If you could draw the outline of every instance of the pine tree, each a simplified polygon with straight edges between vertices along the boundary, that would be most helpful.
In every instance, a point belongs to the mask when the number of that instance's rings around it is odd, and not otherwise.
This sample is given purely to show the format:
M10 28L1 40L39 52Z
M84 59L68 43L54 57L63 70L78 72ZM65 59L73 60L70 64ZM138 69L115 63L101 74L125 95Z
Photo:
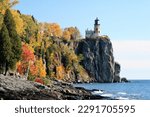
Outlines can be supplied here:
M12 45L12 54L13 54L10 60L10 64L11 68L14 68L16 64L16 62L20 60L22 51L21 46L21 40L18 34L17 33L16 29L16 25L10 10L8 9L7 8L4 18L4 22L8 30L10 38Z
M50 64L50 49L49 47L46 51L46 57L45 55L46 65L46 71L48 76L50 76L50 66L49 68Z
M12 52L11 49L11 44L9 34L5 24L3 22L2 28L0 32L0 61L1 71L3 72L5 69L5 76L7 72L8 71L10 66L9 65L10 60Z

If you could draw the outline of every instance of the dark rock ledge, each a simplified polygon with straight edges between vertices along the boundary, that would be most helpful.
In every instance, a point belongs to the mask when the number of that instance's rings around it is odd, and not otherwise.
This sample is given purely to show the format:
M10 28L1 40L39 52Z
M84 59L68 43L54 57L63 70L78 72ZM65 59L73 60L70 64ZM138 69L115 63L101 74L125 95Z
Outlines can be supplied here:
M83 88L75 88L71 85L63 82L57 81L52 81L51 85L49 86L45 86L41 84L30 81L28 81L21 79L14 78L6 76L0 76L0 99L3 100L86 100L103 99L112 99L108 97L104 97L97 95L92 95L92 93L91 92L86 90Z

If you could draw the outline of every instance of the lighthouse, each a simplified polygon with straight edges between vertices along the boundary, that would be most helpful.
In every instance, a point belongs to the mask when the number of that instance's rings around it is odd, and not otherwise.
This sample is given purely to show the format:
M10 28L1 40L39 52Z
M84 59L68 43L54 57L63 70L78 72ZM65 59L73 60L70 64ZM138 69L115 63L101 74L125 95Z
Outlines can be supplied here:
M94 28L94 33L95 37L98 37L100 33L100 28L99 19L97 18L95 19Z
M100 28L99 19L97 17L94 21L94 30L88 30L88 28L85 32L85 38L97 38L100 34Z

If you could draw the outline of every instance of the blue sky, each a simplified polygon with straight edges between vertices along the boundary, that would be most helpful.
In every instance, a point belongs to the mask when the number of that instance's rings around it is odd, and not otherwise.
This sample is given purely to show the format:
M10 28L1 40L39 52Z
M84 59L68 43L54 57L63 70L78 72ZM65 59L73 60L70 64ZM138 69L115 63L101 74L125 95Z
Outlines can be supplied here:
M129 79L150 79L150 12L150 0L42 0L44 1L38 0L20 0L19 4L14 7L19 10L23 13L32 15L40 22L55 22L60 24L62 28L73 26L77 26L81 32L82 36L84 36L84 32L86 28L93 29L94 20L97 16L100 20L101 28L101 35L108 35L113 43L115 59L120 63L122 67L121 74Z

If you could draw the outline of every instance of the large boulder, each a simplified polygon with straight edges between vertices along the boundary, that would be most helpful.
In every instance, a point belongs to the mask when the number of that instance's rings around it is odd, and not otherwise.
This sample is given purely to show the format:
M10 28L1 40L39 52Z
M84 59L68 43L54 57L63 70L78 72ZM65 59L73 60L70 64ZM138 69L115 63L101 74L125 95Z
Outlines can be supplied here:
M125 83L129 82L131 82L126 79L128 78L123 77L122 79L121 77L121 82Z

